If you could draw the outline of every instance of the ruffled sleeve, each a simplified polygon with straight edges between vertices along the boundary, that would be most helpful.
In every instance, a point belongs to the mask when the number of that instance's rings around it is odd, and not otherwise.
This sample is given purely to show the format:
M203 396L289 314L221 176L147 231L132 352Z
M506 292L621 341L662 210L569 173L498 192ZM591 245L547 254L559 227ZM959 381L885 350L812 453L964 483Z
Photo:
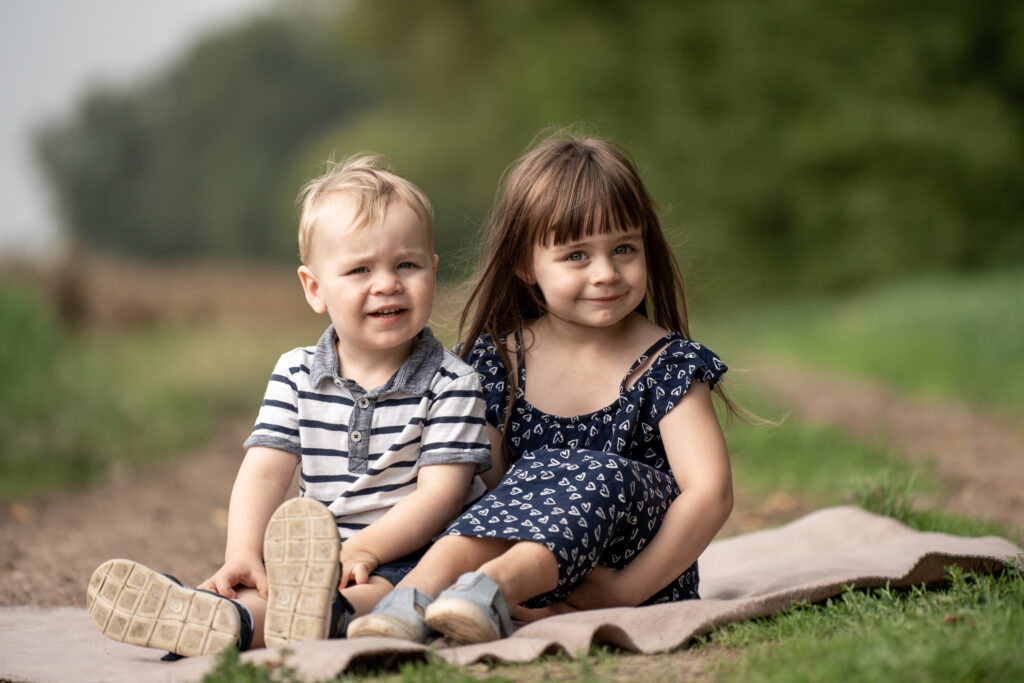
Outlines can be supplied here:
M660 419L679 403L694 380L707 383L712 389L728 368L714 352L698 343L680 337L671 341L640 380L643 384L642 391L644 395L641 401L646 413L644 421L651 427L655 426Z
M485 416L488 423L499 429L504 425L504 414L508 401L508 370L501 359L490 335L482 335L477 339L466 361L478 372L485 405Z

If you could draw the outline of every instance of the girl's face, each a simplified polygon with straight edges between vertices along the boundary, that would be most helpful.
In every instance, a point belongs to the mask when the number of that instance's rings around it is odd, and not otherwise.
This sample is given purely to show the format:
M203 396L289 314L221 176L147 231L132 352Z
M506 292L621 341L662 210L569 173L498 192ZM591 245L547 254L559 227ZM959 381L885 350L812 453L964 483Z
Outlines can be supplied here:
M642 301L646 292L647 273L643 242L640 228L607 233L587 235L576 241L555 245L550 241L535 246L533 251L532 270L523 279L538 286L546 304L548 314L572 324L591 327L610 327L625 319Z

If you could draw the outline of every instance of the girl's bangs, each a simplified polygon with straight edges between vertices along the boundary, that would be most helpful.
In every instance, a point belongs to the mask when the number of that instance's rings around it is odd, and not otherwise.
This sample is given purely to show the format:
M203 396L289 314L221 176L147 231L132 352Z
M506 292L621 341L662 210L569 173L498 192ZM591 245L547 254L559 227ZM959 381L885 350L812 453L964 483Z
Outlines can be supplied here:
M638 228L645 234L649 223L648 213L626 179L609 178L607 174L601 173L582 173L573 178L571 183L553 183L553 191L543 193L544 200L533 202L531 221L534 243L550 243L557 245L574 242L595 234L605 234Z

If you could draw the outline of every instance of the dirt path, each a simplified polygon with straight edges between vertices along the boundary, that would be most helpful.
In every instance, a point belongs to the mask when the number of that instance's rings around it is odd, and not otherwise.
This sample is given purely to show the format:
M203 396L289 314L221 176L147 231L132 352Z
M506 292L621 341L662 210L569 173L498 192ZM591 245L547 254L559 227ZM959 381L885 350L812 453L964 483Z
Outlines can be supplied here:
M217 431L217 436L208 444L185 457L144 472L118 471L99 487L5 506L0 512L0 605L30 604L48 606L73 605L84 606L85 586L93 569L108 558L128 557L175 574L185 583L194 585L215 570L223 556L227 499L241 456L241 445L251 428L251 416L225 421Z
M187 456L145 472L119 470L99 487L5 506L0 511L0 605L83 606L85 585L93 568L112 557L129 557L174 573L189 585L200 581L217 568L223 552L227 499L241 455L240 446L252 425L250 415L224 421L212 441ZM942 503L953 511L998 521L1020 528L1024 520L1024 438L1008 426L952 405L923 404L876 385L848 378L784 368L773 362L754 367L773 368L749 373L750 380L792 407L793 413L809 420L840 426L859 439L891 444L901 453L923 460L933 460L952 492ZM739 491L736 508L723 534L731 535L794 518L809 510L802 500L782 493L754 503Z
M1006 422L980 414L962 404L934 401L924 402L874 382L839 374L805 370L774 361L750 364L758 369L746 376L765 393L789 405L795 415L812 422L836 426L862 441L892 447L896 453L920 462L933 462L938 475L947 485L949 493L938 500L927 501L931 506L944 506L952 512L1002 523L1011 529L1024 529L1024 431Z

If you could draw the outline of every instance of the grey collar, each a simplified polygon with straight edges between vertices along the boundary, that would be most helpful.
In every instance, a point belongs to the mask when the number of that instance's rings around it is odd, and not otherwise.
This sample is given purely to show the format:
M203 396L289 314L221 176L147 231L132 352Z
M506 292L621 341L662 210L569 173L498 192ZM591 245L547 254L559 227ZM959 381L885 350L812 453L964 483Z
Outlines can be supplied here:
M397 371L382 387L372 388L367 395L381 395L400 391L414 395L424 393L442 363L444 348L427 325L417 336L417 343L412 352ZM318 341L310 367L310 379L313 387L318 387L323 381L339 379L352 389L358 388L363 393L368 393L354 381L340 376L338 360L335 343L337 336L334 328L331 324Z

